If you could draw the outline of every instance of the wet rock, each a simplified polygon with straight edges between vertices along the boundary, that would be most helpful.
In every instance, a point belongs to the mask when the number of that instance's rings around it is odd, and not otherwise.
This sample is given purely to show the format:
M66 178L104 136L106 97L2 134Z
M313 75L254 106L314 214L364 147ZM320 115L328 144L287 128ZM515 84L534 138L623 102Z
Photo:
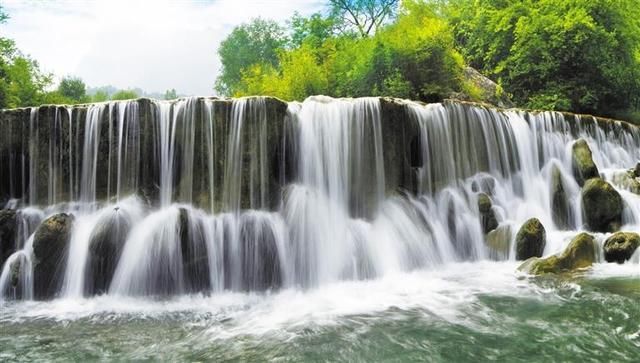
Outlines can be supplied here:
M492 207L492 202L489 196L483 192L478 195L478 207L480 214L480 220L482 227L484 233L486 234L498 227L498 222Z
M615 173L612 178L612 183L619 187L630 191L633 193L640 195L640 178L635 177L635 172L632 168L631 170L619 172Z
M59 290L63 281L65 269L65 263L68 251L74 217L72 215L64 213L60 213L45 219L35 232L33 244L34 262L34 297L37 299L48 299L54 297Z
M532 218L524 223L516 235L516 260L525 260L532 257L541 257L543 253L546 243L546 230L540 221L536 218Z
M493 260L505 260L509 258L510 247L513 236L513 230L511 225L502 225L489 232L486 237L485 242L489 250L489 257Z
M596 243L594 237L586 233L581 233L574 238L562 254L552 256L545 258L540 258L534 257L527 260L517 269L530 274L538 275L550 273L555 273L570 272L589 267L595 262L596 256Z
M587 226L590 230L600 232L615 232L620 228L621 224L623 209L623 201L619 193L607 182L599 178L595 178L587 181L582 190L582 202L583 212Z
M607 262L612 262L623 263L631 258L633 254L640 245L640 236L636 233L617 232L606 240L604 244L604 257Z
M634 169L633 168L633 173L634 177L639 178L640 178L640 163L637 163Z
M476 193L479 192L485 193L490 196L494 194L496 182L495 178L489 175L479 175L472 181L471 186L472 191Z
M599 177L599 171L592 158L592 152L587 143L583 138L574 143L572 150L572 162L574 175L576 180L580 186L583 186L587 180Z
M17 214L15 210L0 210L0 269L10 255L15 252L16 246L15 247L16 225L16 214Z
M211 287L210 274L210 270L207 251L206 241L204 233L204 227L199 219L195 216L191 216L189 211L184 208L180 208L179 218L180 238L185 281L187 291L193 293L207 291Z
M90 295L97 294L101 294L107 292L122 252L128 234L131 228L129 221L119 210L114 210L113 214L106 217L98 223L90 238L89 247L89 253L87 263L87 280L85 286L85 292Z
M560 170L555 165L552 172L551 188L552 190L552 217L555 224L559 229L569 229L571 226L570 219L571 221L571 210L565 190L564 184Z

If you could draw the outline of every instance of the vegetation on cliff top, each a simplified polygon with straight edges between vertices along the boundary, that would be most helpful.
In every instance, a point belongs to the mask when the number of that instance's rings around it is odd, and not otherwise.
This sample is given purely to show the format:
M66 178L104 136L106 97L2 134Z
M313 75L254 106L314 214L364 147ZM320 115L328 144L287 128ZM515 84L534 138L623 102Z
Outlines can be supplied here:
M285 27L264 19L258 19L236 28L222 44L219 53L223 67L215 88L222 94L237 96L269 94L288 100L299 100L318 93L339 97L372 96L392 96L431 101L451 96L477 100L490 100L496 96L488 94L467 76L464 66L472 66L499 83L496 93L507 91L519 107L578 112L640 121L640 11L635 0L608 1L604 0L517 0L408 0L400 2L392 0L329 0L327 12L306 17L294 16ZM362 23L376 14L380 14L369 31L363 31Z

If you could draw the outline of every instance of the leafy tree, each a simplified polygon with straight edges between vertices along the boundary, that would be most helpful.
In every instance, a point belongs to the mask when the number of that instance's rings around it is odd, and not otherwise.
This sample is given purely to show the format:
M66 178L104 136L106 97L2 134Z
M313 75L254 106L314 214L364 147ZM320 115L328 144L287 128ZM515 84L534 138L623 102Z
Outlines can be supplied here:
M363 37L370 36L388 20L394 17L398 8L399 0L329 0L332 16L339 21L339 25L343 32L354 32Z
M109 100L109 94L104 90L99 90L95 92L91 98L91 102L104 102Z
M165 100L171 100L179 98L175 89L170 89L165 92L164 97Z
M111 100L126 100L135 99L139 97L139 96L135 91L131 90L119 90L111 96Z
M61 80L57 90L60 94L76 103L84 103L89 101L89 98L86 94L86 86L84 82L79 78L75 77L66 77Z
M289 22L289 25L291 29L291 36L290 43L291 47L296 48L300 47L304 42L316 48L321 47L326 40L334 36L337 26L337 22L335 18L330 16L326 17L319 13L312 14L310 17L303 17L296 13Z
M514 95L517 102L528 107L575 111L613 116L620 110L631 108L640 93L640 64L638 55L640 43L640 9L636 0L611 1L607 0L521 0L515 1L493 0L450 0L446 12L454 27L457 41L471 65L496 78Z
M270 65L274 67L278 67L278 51L284 47L288 40L285 34L285 29L273 21L258 18L253 20L249 23L236 27L231 33L221 44L218 51L222 66L221 72L216 82L215 88L221 94L230 95L235 94L242 77L242 73L252 65L260 63Z

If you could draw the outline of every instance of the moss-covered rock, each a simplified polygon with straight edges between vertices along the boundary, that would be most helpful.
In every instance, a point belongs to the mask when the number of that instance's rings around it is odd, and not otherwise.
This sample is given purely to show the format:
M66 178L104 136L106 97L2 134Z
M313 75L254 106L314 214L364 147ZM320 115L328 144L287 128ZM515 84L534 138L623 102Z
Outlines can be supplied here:
M568 199L566 194L561 172L558 167L554 166L552 173L551 185L552 197L552 216L554 224L560 229L569 229L571 226L571 210Z
M574 175L576 180L580 186L583 186L587 180L599 177L599 171L592 158L592 152L587 143L583 138L574 143L572 150L572 163Z
M35 233L33 244L33 249L34 259L33 263L34 273L34 297L37 299L46 299L54 297L60 288L64 277L65 266L74 218L71 214L60 213L47 218L38 228Z
M620 228L621 224L623 209L623 201L619 193L607 182L599 178L595 178L587 181L582 190L582 202L583 212L587 226L590 230L600 232L615 232Z
M493 210L492 202L489 196L483 192L478 195L478 207L480 214L480 220L482 227L484 233L486 234L498 227L498 222L494 211Z
M622 263L630 259L633 254L640 245L640 237L637 233L617 232L606 240L604 244L604 257L607 262L613 262Z
M640 163L637 163L634 169L633 168L633 173L634 177L639 178L640 178Z
M596 243L594 237L586 233L581 233L574 238L562 254L552 256L545 258L540 258L534 257L527 260L518 268L521 271L531 274L537 275L551 273L571 272L580 269L589 267L596 261Z
M489 251L489 257L493 260L505 260L509 258L509 254L510 250L511 242L513 235L513 230L511 225L502 225L491 231L486 235L485 242Z
M0 210L0 268L6 260L15 250L16 220L16 215L17 215L15 210Z
M526 221L519 230L516 236L516 260L525 260L532 257L542 257L546 243L546 230L540 221L536 218L533 218Z

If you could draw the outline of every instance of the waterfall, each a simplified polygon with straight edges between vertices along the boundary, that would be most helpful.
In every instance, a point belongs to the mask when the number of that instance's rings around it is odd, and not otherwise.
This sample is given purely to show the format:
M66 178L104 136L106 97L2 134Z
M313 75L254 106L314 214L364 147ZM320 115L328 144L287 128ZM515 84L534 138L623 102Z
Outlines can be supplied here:
M434 268L452 262L515 259L514 234L528 218L538 217L549 234L544 255L560 252L584 226L580 187L573 173L572 148L577 139L585 139L603 178L612 183L624 200L623 229L640 233L640 196L619 178L640 160L640 129L621 122L553 112L506 110L455 102L428 104L378 98L338 99L316 96L299 103L286 103L267 97L224 99L195 97L171 101L137 100L68 107L56 106L2 111L0 123L9 130L0 143L2 178L0 200L6 211L16 211L10 253L1 262L0 299L32 299L38 296L35 271L44 268L36 256L38 229L46 230L48 218L63 213L71 214L68 240L60 242L65 254L53 272L61 282L53 297L76 298L101 294L124 296L163 296L231 291L262 291L283 288L312 288L337 281L372 279L399 272ZM498 227L496 234L510 245L505 251L496 252L488 245L479 208L480 192L490 198ZM557 216L557 204L567 207L566 216ZM562 186L562 199L554 194L554 183ZM606 234L597 234L598 241L603 244Z

